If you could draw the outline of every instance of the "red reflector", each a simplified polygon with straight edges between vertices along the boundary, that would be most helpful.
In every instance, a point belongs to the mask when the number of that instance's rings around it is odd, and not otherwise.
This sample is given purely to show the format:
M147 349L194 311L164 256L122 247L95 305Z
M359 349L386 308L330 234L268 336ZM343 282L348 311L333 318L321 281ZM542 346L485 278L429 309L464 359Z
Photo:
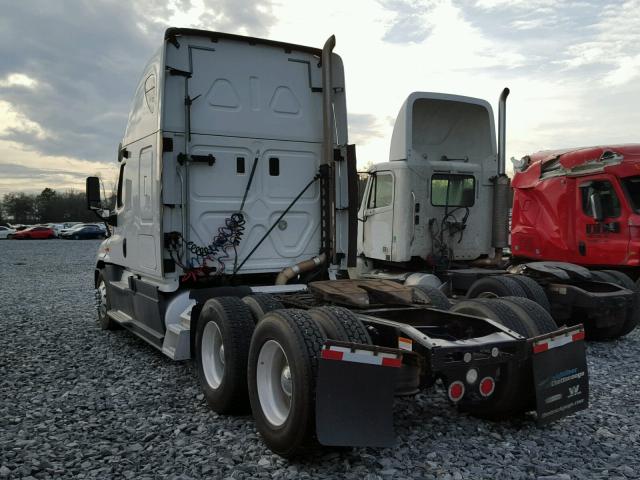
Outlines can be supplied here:
M460 400L463 397L465 390L464 384L460 381L455 381L450 384L448 391L448 395L451 401L456 402Z
M495 387L495 383L494 380L490 377L484 377L486 378L482 379L479 385L479 389L480 393L483 397L487 397L491 395L494 391Z
M321 355L323 359L336 360L342 360L343 356L343 352L330 350L331 349L324 349L321 351Z
M580 331L572 335L572 341L577 341L584 340L585 336L585 332L584 331Z
M535 344L533 347L533 353L537 354L538 353L546 351L549 347L548 343L538 343L540 344Z
M395 367L397 368L401 367L401 358L395 358L383 357L382 360L382 365L384 366Z

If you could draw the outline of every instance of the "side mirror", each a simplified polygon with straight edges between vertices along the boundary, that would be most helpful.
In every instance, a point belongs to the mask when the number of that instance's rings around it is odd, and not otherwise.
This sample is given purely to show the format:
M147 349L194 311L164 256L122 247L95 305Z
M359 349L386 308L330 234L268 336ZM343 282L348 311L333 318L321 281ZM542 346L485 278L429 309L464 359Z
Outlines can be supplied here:
M86 182L86 188L87 208L90 210L98 210L102 208L101 204L100 189L100 179L97 177L87 177Z
M596 222L601 222L604 220L604 216L601 198L599 193L594 192L589 195L589 203L591 212L593 217Z

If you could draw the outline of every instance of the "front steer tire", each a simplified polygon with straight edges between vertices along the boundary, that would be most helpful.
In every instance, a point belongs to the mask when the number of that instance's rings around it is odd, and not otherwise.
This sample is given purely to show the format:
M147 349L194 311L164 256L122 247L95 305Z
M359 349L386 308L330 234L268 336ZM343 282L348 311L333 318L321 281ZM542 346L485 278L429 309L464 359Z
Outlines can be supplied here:
M325 333L306 311L294 309L285 309L267 313L257 325L252 340L249 354L248 377L249 398L257 429L268 447L277 454L287 458L298 455L315 445L315 405L316 383L320 353L326 338ZM270 360L269 352L278 352L280 362ZM287 377L283 372L287 369L289 384L283 382Z
M119 324L109 317L108 310L111 308L106 283L103 275L101 271L98 275L96 282L96 296L98 315L98 325L103 330L115 330L120 328Z
M219 297L206 301L200 313L195 336L195 360L197 376L207 402L211 409L219 413L227 414L234 413L248 413L249 407L247 384L247 362L251 338L254 327L254 321L249 307L237 297Z

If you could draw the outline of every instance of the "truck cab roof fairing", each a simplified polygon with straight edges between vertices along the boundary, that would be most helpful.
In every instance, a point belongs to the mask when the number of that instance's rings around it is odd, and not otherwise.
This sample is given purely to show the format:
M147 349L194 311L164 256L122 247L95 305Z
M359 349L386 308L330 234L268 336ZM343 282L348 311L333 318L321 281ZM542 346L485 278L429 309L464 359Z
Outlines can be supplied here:
M457 149L480 159L496 154L496 145L493 112L490 104L486 101L478 98L431 92L413 92L404 102L397 116L392 136L389 161L403 160L419 162L425 154L431 160L439 160L442 156L455 157ZM470 138L469 132L475 132L475 138Z

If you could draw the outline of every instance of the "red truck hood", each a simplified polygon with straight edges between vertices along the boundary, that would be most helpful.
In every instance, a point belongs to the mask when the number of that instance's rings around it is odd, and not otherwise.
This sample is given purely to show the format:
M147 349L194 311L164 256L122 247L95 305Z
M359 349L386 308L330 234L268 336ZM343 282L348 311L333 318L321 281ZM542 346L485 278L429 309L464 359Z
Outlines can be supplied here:
M621 177L640 174L640 144L624 144L622 145L611 145L542 151L523 157L523 170L515 172L512 184L514 188L530 188L535 186L541 179L545 173L552 175L557 171L557 175L568 174L578 175L582 172L615 169L617 175Z

